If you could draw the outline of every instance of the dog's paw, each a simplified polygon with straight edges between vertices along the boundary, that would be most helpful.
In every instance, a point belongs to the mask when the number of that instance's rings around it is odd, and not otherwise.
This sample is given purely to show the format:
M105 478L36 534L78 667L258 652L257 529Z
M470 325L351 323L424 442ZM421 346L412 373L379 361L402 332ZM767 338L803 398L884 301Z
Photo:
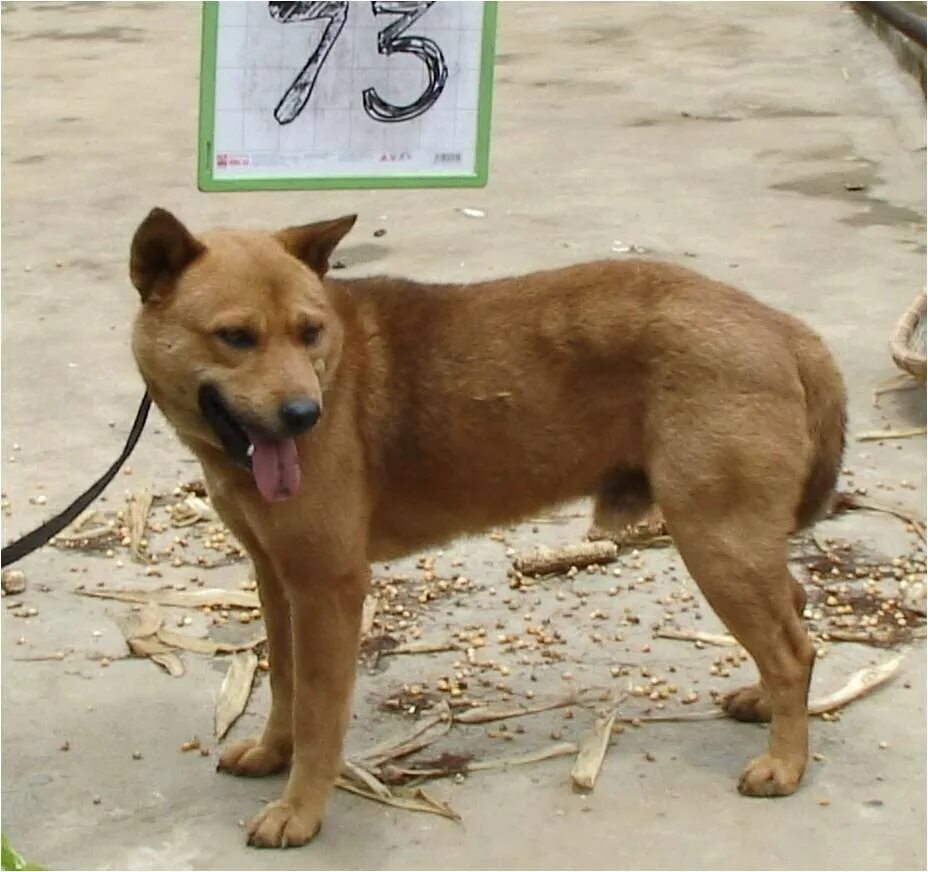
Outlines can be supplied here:
M726 696L722 703L722 708L728 716L740 721L751 722L769 722L771 718L771 707L768 695L760 684L739 689Z
M272 848L298 847L307 843L318 833L321 827L321 816L308 808L303 808L282 800L269 803L248 825L248 844L255 847Z
M749 762L742 774L737 788L742 795L764 797L783 796L791 794L797 789L802 776L804 767L796 762L774 757L767 753Z
M248 739L234 743L223 752L217 765L217 770L241 776L258 777L273 774L281 771L287 767L290 761L290 754L280 747L265 744L255 739Z

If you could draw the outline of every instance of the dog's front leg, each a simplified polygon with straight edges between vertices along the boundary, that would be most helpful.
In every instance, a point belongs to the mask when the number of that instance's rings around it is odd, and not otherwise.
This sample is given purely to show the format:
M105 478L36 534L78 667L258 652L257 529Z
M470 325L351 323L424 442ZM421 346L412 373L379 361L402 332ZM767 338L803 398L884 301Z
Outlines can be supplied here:
M293 757L289 779L282 799L268 804L249 826L248 844L264 847L284 847L301 845L313 838L321 825L327 800L341 768L341 749L349 718L358 649L363 600L368 587L369 573L366 568L324 581L303 578L287 586L291 620L293 661Z
M271 564L255 545L251 551L268 639L268 655L270 667L271 702L270 712L261 737L236 742L224 751L217 766L218 770L241 776L262 776L281 771L290 763L292 750L292 682L293 665L290 608L283 586Z

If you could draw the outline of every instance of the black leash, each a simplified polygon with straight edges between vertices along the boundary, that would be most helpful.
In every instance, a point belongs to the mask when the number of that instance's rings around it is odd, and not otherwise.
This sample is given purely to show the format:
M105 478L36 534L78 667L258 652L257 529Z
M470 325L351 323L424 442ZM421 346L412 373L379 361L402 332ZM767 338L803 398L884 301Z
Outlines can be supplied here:
M118 458L101 477L65 509L26 535L4 547L0 556L0 566L4 567L21 559L42 546L69 524L100 495L114 477L130 455L137 443L143 431L151 404L150 396L146 390L139 407L124 448Z

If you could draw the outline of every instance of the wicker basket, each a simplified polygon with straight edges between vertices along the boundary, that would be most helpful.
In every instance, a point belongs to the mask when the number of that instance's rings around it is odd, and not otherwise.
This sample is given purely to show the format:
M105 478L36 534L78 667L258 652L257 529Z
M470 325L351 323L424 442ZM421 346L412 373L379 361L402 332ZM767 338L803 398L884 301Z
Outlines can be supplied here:
M900 319L897 324L890 342L892 357L898 367L921 381L926 381L926 294L923 290Z

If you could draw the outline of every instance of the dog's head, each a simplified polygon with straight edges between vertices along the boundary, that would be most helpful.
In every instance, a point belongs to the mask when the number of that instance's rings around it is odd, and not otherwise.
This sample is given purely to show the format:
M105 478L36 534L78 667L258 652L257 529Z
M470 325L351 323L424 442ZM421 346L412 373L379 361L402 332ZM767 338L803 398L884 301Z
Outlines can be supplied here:
M234 462L252 469L258 489L267 501L286 498L298 490L300 473L295 439L310 430L324 413L325 395L339 362L343 329L322 281L333 249L355 223L356 215L289 229L273 234L219 230L194 237L175 216L164 210L154 209L137 229L131 245L130 276L143 301L133 329L133 353L153 398L186 442L223 450Z

